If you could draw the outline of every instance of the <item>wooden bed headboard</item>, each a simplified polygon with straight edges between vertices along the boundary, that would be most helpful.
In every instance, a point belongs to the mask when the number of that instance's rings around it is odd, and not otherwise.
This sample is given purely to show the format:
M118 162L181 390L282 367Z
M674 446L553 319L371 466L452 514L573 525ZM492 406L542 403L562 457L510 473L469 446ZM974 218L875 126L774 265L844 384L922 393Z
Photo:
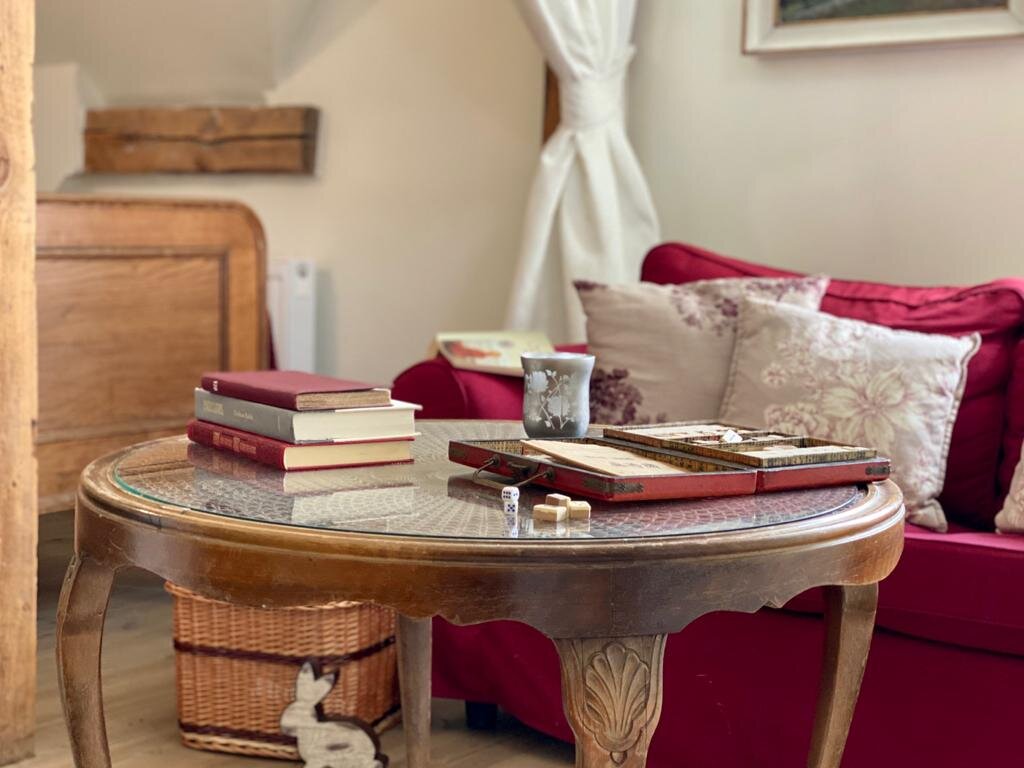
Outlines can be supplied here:
M40 514L72 507L79 474L86 464L105 453L135 442L182 432L193 410L192 391L204 370L265 368L268 350L265 302L265 246L261 224L249 208L230 202L82 197L42 197L37 207L37 257L39 404L37 440Z

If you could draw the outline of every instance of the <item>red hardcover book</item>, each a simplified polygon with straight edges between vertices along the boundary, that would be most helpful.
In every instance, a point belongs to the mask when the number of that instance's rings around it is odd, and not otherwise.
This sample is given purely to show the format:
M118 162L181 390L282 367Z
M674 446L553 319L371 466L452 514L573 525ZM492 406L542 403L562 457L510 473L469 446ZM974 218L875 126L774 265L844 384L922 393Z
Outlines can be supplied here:
M233 453L260 463L286 470L335 468L411 462L412 438L406 438L339 443L313 443L297 445L199 420L192 419L188 424L187 433L190 440L197 443Z
M212 372L202 375L201 386L205 390L229 397L297 411L383 406L390 403L390 391L364 382L347 380L297 371L262 370L254 371Z

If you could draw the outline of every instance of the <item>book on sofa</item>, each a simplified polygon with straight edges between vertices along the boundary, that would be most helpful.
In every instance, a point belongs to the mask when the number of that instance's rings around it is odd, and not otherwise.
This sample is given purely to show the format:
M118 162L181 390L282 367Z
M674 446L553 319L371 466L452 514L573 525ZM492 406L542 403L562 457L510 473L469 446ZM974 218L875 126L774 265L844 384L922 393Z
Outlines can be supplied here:
M520 359L524 352L554 352L554 347L545 334L537 332L494 331L490 332L450 332L437 334L428 351L430 358L441 354L454 368L491 374L522 377L524 373Z

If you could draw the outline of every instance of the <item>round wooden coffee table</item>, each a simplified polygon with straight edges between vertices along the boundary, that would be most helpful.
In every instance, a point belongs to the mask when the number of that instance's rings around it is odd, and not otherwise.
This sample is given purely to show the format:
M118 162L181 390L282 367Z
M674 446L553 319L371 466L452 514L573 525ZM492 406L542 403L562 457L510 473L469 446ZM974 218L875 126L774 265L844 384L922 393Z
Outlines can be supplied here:
M900 491L890 482L721 499L622 505L595 504L591 522L562 525L533 524L529 510L544 490L523 489L519 516L506 516L497 490L474 483L467 469L446 460L448 439L521 437L521 425L507 422L420 422L414 464L289 475L173 438L142 444L95 461L83 474L77 503L76 552L65 579L58 616L58 655L62 698L77 767L107 768L109 760L101 697L100 648L106 605L116 570L135 565L210 598L257 606L302 606L345 600L374 601L399 611L399 666L409 766L421 768L429 762L430 617L438 615L459 624L514 618L552 637L560 653L565 711L576 736L578 766L642 767L661 711L664 638L708 611L751 611L781 605L805 589L824 584L827 596L826 654L809 766L839 766L867 656L877 600L877 583L895 567L902 549L903 515Z

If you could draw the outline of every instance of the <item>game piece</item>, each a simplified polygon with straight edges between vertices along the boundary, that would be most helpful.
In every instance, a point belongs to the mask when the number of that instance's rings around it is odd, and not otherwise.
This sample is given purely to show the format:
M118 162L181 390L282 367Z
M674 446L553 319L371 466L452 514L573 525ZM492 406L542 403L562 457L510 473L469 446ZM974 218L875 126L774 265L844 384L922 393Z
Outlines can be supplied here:
M512 486L506 486L501 490L501 494L503 501L514 501L518 502L520 495L520 491L518 487Z
M569 518L573 520L588 520L591 515L591 506L587 501L577 500L569 501L568 508Z
M567 507L544 504L538 504L533 507L533 518L535 522L561 522L565 520L567 515Z
M568 496L562 494L555 493L546 495L545 503L546 505L562 507L568 507L571 500Z

